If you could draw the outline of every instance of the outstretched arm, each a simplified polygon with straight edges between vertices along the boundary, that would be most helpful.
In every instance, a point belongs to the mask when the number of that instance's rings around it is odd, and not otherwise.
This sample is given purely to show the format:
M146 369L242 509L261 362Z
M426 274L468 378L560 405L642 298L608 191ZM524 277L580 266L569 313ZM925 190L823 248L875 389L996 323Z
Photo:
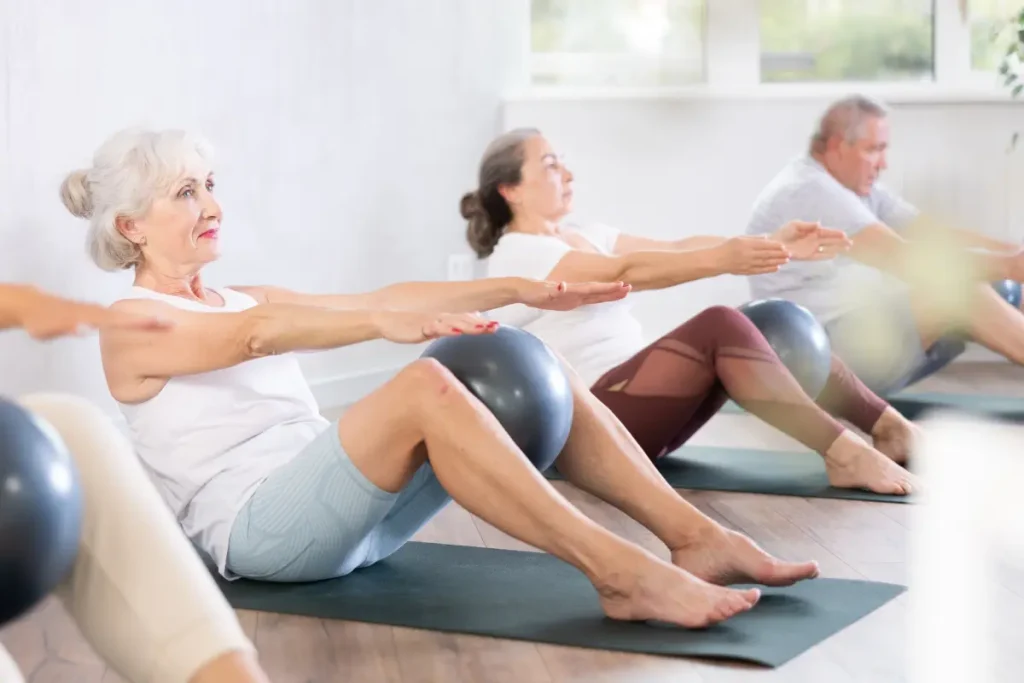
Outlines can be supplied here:
M623 233L617 239L615 246L615 253L621 255L641 251L685 251L705 249L719 246L729 238L714 236L693 236L675 240L660 240Z
M572 284L508 277L459 282L411 282L394 284L369 293L348 295L326 295L306 294L275 287L237 287L262 302L312 306L342 310L392 310L426 312L483 312L514 304L523 304L535 308L565 310L587 304L599 303L623 298L630 290L620 282L598 282L576 281Z
M637 291L663 289L696 280L724 274L750 275L774 272L789 259L788 253L782 245L774 241L756 237L734 237L712 247L682 251L636 251L612 256L578 250L569 251L556 265L548 278L570 282L588 281L607 282L625 282Z
M851 242L843 231L825 227L816 222L793 220L782 225L767 237L784 246L793 260L819 260L830 259L850 248ZM695 236L672 241L658 240L625 234L620 234L615 244L615 253L620 254L627 254L639 251L659 250L676 251L704 250L722 246L729 238L714 236Z
M906 280L913 277L915 261L921 259L921 250L929 248L928 241L908 239L883 223L875 223L864 228L854 235L850 257ZM936 252L936 259L946 263L949 258L962 259L976 278L985 280L1012 279L1020 281L1024 278L1024 258L1019 247L1010 252L993 253L971 250L962 238L958 237L959 232L942 230L936 237L946 243L946 248ZM943 267L942 263L936 262L933 267ZM912 228L907 234L913 234Z
M162 330L168 327L169 322L154 316L130 314L95 304L70 300L49 294L33 286L24 284L0 284L0 330L22 328L37 340L47 340L95 329L132 329L142 331Z
M100 336L105 368L113 384L201 373L231 367L247 361L270 355L337 348L381 338L401 343L419 343L433 338L455 334L478 334L493 331L493 325L477 316L397 311L346 310L281 303L264 303L240 312L220 313L201 313L183 310L162 302L147 300L125 300L114 304L114 308L127 314L163 316L173 321L173 328L163 335L145 335L133 330L109 330Z

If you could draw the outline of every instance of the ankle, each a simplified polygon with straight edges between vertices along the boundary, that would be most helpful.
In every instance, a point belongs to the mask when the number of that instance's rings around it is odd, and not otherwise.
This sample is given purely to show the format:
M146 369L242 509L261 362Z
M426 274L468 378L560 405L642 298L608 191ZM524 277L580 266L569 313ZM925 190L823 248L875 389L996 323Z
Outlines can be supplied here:
M889 405L871 428L871 436L876 439L885 437L905 432L908 430L907 420L900 413L890 406Z
M827 460L844 460L870 446L862 438L852 431L848 429L844 429L822 456Z

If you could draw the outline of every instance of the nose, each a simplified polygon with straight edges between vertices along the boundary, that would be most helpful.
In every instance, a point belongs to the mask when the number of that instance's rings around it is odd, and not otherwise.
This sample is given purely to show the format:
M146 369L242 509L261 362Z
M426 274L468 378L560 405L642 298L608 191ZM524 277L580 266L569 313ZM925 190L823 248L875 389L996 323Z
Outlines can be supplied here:
M563 178L563 182L571 182L574 178L573 174L567 167L563 167L563 170L562 174Z
M885 151L880 154L878 166L879 170L883 170L887 169L887 156Z
M209 220L217 220L219 223L222 219L222 209L220 205L214 197L212 193L203 189L201 196L201 207L203 217Z

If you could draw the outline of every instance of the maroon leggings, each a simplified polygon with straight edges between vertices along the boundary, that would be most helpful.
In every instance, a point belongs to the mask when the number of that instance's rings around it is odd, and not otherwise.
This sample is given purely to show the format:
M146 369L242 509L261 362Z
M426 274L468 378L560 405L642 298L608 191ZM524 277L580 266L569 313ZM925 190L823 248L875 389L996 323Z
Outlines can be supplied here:
M741 312L719 305L702 312L599 378L592 392L611 409L653 460L680 447L730 399L750 412L819 453L825 453L844 428L835 418L845 419L868 434L888 405L864 386L838 358L833 356L829 380L816 402L805 393L759 331Z

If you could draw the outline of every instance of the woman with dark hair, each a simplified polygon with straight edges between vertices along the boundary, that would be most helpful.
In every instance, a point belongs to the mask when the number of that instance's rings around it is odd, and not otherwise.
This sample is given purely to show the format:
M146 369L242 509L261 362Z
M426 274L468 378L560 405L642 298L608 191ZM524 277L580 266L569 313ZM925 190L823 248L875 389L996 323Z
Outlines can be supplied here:
M615 414L653 460L680 447L730 399L823 456L831 485L899 495L911 493L912 477L900 464L907 460L915 427L862 384L834 355L828 384L816 401L807 396L755 326L742 313L724 306L710 307L651 344L646 341L625 300L558 312L543 312L512 304L491 312L494 319L531 331L564 357L589 385L593 393ZM605 225L570 226L562 222L572 208L572 176L540 131L520 128L500 136L489 145L480 163L478 189L462 197L461 214L468 220L467 239L480 258L488 259L489 277L533 277L567 281L626 282L635 291L661 289L720 274L747 275L774 272L790 259L831 259L849 246L844 234L812 223L794 222L782 226L770 237L691 237L668 243L629 235ZM835 419L845 419L874 438L872 446Z

